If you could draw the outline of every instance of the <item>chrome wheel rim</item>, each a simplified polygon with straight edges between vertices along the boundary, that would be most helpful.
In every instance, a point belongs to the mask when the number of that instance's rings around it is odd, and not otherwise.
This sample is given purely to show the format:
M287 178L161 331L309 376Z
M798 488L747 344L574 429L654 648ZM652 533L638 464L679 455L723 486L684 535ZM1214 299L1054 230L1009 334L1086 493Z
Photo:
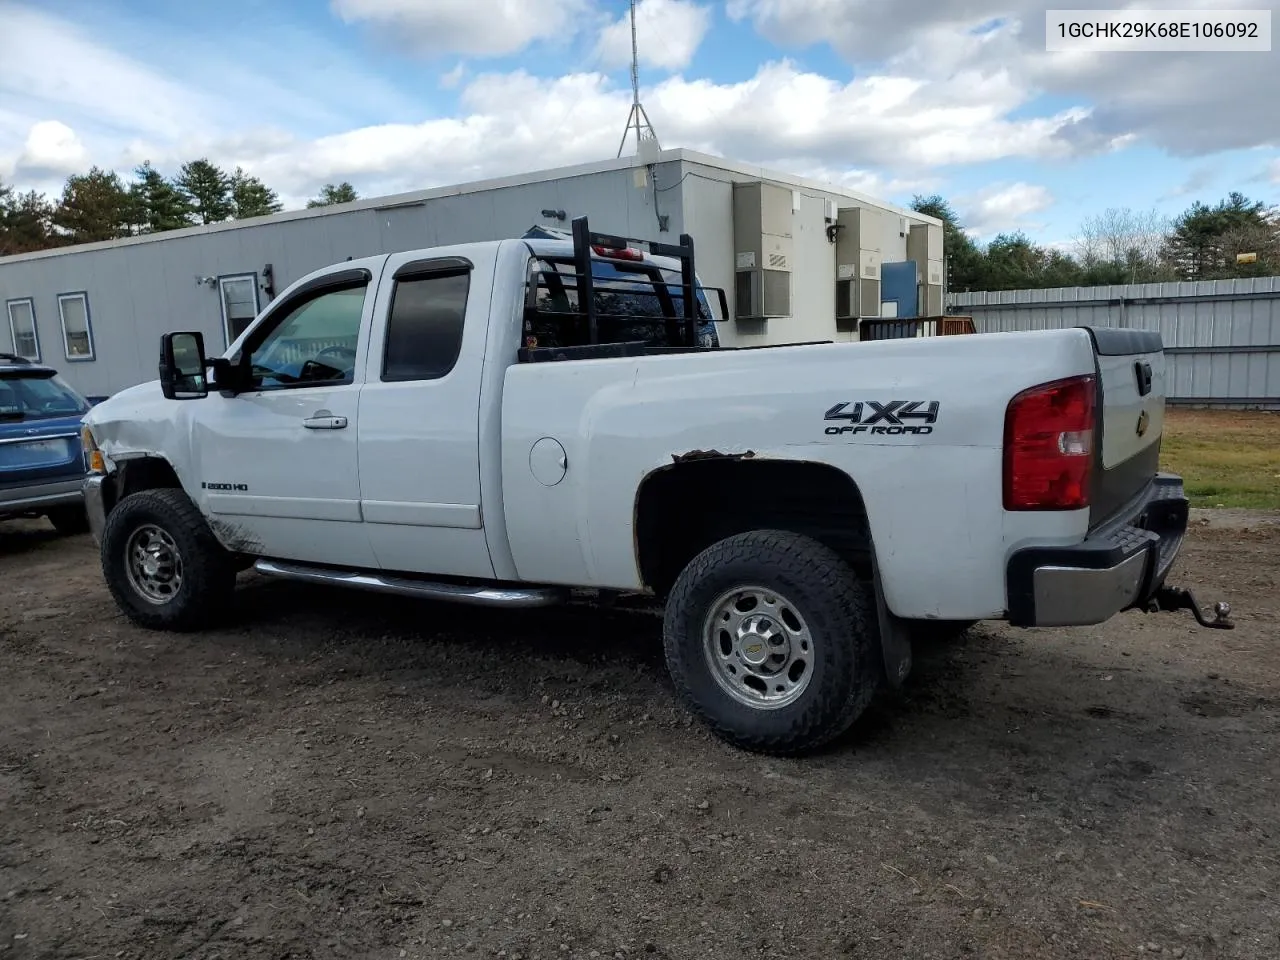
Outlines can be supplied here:
M172 601L181 588L183 577L182 559L175 542L168 532L153 524L145 524L132 533L126 546L126 569L129 581L135 592L147 602L158 605Z
M703 652L710 670L718 685L736 701L756 709L778 709L794 703L806 690L812 677L815 650L813 637L798 608L776 590L754 585L746 585L724 592L711 605L703 627Z

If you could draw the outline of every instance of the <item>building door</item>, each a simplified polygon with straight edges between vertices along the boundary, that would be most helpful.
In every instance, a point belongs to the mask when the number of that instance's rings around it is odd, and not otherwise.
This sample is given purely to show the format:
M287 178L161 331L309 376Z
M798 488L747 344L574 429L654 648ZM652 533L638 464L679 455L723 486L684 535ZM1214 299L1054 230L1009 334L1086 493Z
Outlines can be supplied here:
M917 263L909 260L901 262L891 262L881 263L881 317L914 318L918 317ZM914 330L915 325L906 324L900 325L903 330ZM896 336L910 336L913 334L905 333ZM885 308L889 303L894 306Z
M222 313L224 339L226 347L231 345L248 327L256 317L259 309L257 279L257 274L245 274L220 277L218 281Z
M424 260L407 253L389 256L374 313L372 342L381 346L369 352L359 412L359 462L362 512L368 537L382 569L487 578L494 576L481 511L480 395L496 250L467 251L468 260L443 247Z
M375 285L384 257L350 263L350 269L324 276L277 301L231 357L233 363L246 356L252 371L252 388L231 397L215 392L188 405L192 422L192 459L197 468L194 485L222 539L246 553L308 562L376 567L361 518L357 446L358 411Z

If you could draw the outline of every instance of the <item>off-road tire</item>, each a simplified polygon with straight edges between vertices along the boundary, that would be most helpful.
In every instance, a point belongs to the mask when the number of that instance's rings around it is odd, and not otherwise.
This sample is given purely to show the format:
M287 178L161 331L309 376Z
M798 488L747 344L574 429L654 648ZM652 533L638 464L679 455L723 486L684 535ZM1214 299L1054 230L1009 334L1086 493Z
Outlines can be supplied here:
M811 538L785 531L757 530L725 538L698 554L681 573L667 599L664 620L664 646L668 669L682 702L719 737L743 749L774 755L794 755L812 751L844 733L868 706L882 682L872 587L857 580L852 569L832 550ZM720 687L703 652L703 626L717 597L729 589L749 584L776 590L795 606L813 635L813 674L799 699L782 707L763 709L742 704Z
M49 510L47 518L60 535L69 536L87 533L90 527L87 513L82 505L57 507Z
M231 556L217 540L195 505L181 489L159 488L131 494L119 502L108 515L102 538L101 561L105 580L116 603L131 621L147 629L187 632L206 628L219 622L229 608L235 584L235 571ZM157 526L172 539L182 562L182 581L171 599L162 603L149 602L131 583L126 552L132 534L146 524Z

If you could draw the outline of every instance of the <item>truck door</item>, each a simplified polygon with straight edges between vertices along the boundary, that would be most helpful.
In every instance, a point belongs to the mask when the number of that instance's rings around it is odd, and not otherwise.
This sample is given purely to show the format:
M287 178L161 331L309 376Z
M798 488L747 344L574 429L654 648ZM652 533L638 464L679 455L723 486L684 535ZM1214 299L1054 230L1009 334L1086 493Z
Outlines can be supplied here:
M424 260L421 254L396 254L388 258L376 304L359 413L359 471L361 479L361 509L368 536L379 565L385 570L471 577L493 577L494 570L486 542L481 505L479 442L479 401L497 247L482 253L471 248L437 248Z
M357 444L358 411L364 368L360 360L368 349L373 287L384 257L346 264L343 270L322 275L278 301L236 347L232 359L248 354L253 376L252 388L234 395L214 394L185 406L191 416L192 462L196 465L199 497L203 498L221 538L248 553L311 562L370 567L375 565L360 513Z

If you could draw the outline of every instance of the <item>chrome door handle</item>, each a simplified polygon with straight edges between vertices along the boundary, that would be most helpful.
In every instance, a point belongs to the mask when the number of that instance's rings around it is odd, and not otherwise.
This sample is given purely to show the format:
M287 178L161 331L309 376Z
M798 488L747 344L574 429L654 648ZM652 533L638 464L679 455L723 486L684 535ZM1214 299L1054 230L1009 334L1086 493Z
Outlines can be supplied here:
M303 421L304 428L313 429L326 429L330 430L343 429L347 427L348 423L347 417L326 415L317 415Z

